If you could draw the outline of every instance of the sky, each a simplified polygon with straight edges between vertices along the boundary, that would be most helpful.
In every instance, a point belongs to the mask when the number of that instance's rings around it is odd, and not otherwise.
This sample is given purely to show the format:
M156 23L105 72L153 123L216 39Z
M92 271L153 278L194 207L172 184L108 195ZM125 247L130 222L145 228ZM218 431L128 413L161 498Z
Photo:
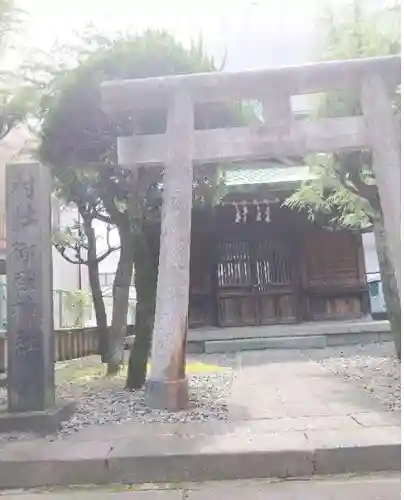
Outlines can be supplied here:
M220 58L226 51L229 69L235 65L250 68L260 67L267 58L276 64L285 48L282 40L299 49L313 31L316 18L321 9L326 4L324 0L187 0L148 0L147 2L138 0L114 0L114 2L99 0L69 0L68 2L59 0L20 0L21 7L29 13L24 40L26 45L49 49L56 38L60 42L70 41L75 30L81 31L90 21L106 32L121 30L141 31L146 28L165 28L183 42L202 34L207 50Z
M63 36L71 30L84 25L87 21L92 20L107 29L118 27L127 27L133 29L140 29L147 26L152 27L159 27L163 26L181 36L187 36L198 32L201 28L207 32L215 32L224 25L236 23L233 29L241 28L243 23L248 23L250 16L254 16L254 11L260 13L261 21L266 25L269 21L269 27L276 25L282 12L292 12L288 17L288 22L293 29L301 25L303 20L309 18L312 5L325 2L320 0L284 0L280 2L273 0L169 0L150 0L146 2L138 0L114 0L114 2L103 0L69 0L68 2L43 0L20 0L21 6L32 15L32 24L35 35L45 41L57 34ZM266 13L270 19L262 19L262 13ZM46 24L45 19L52 21Z
M22 8L29 14L25 27L24 40L25 46L34 46L49 51L54 42L64 43L74 40L74 31L81 31L91 22L105 33L113 33L119 30L141 31L147 28L164 28L176 36L180 41L185 42L202 35L206 49L220 61L226 52L226 70L258 69L263 67L301 64L311 59L319 20L329 5L338 6L353 4L351 0L146 0L17 0ZM373 5L390 4L399 0L360 0L370 9Z

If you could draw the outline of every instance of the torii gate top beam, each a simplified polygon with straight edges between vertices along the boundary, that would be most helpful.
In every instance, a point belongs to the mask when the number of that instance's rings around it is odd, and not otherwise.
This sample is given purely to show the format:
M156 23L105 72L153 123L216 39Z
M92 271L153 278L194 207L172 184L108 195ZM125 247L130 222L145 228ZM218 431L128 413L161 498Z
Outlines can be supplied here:
M276 95L281 91L288 96L315 93L335 89L359 88L363 80L369 76L376 75L381 76L388 86L397 84L400 78L401 56L391 56L328 62L253 71L208 73L168 76L129 80L105 81L101 86L103 108L108 113L112 113L157 107L161 105L166 105L177 90L187 91L194 103L228 101L246 99L257 99L267 96Z
M376 77L382 79L387 88L398 84L400 77L401 56L382 57L319 63L300 66L254 71L193 74L104 82L101 86L103 109L112 115L125 112L134 113L150 108L169 107L178 91L188 97L190 104L207 102L224 102L254 99L262 102L264 111L265 127L254 126L209 130L194 130L193 135L192 162L196 164L216 162L231 162L245 159L254 160L294 155L305 155L312 152L327 152L348 149L363 149L371 147L363 117L346 117L313 121L293 119L290 99L294 95L315 93L337 89L352 89L360 92L364 81ZM128 165L160 166L166 163L168 147L166 135L137 135L117 139L120 163Z

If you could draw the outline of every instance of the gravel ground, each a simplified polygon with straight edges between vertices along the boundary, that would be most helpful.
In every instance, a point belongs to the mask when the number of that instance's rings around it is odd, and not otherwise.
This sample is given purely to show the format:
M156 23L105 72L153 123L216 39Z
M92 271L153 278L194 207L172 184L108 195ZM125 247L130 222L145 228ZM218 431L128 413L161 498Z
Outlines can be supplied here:
M196 356L193 360L217 364L224 368L219 372L189 376L190 395L191 405L189 410L175 413L147 409L144 400L144 391L129 392L122 389L124 382L123 375L110 379L101 376L91 379L81 378L72 383L64 378L75 368L82 369L89 366L93 369L97 366L92 359L78 361L67 365L63 377L60 370L57 376L58 381L57 394L61 397L73 397L77 403L77 411L71 420L65 423L57 435L49 436L48 439L61 439L91 425L131 422L144 424L157 423L204 422L210 420L227 420L227 401L231 390L233 377L240 367L240 355ZM390 410L400 411L400 364L395 358L393 345L389 343L364 345L300 352L304 359L317 361L337 375L349 380L371 393L377 398ZM21 440L31 439L32 435L0 434L0 441ZM288 352L284 351L272 351L270 358L281 358ZM6 404L6 391L0 388L0 405Z
M344 378L350 380L360 387L371 393L376 398L381 401L387 409L392 410L399 411L401 407L401 378L400 374L401 366L400 362L396 359L393 343L386 342L384 343L378 343L334 349L330 350L329 356L325 359L320 360L321 364L335 373Z
M63 436L73 433L89 425L98 425L116 423L133 422L138 424L155 423L203 422L212 419L227 420L227 408L226 403L231 387L232 373L229 371L217 374L191 376L189 380L190 402L190 409L175 413L148 409L145 402L143 390L132 392L122 390L122 383L109 385L96 390L84 391L78 403L76 413L70 421L64 424L59 434ZM65 395L71 395L71 391L67 390L61 392Z
M144 390L130 392L123 390L124 382L123 377L97 379L89 384L71 384L65 380L57 388L57 396L65 398L73 398L76 402L76 411L71 420L65 422L57 435L47 436L50 440L63 438L91 425L116 424L133 422L138 424L157 423L203 422L210 420L227 420L227 401L232 383L232 372L229 368L218 373L195 375L189 376L190 408L184 411L173 413L167 411L151 410L146 406ZM14 433L12 434L0 434L0 441L23 440L32 439L34 435ZM0 405L6 404L6 391L0 388Z

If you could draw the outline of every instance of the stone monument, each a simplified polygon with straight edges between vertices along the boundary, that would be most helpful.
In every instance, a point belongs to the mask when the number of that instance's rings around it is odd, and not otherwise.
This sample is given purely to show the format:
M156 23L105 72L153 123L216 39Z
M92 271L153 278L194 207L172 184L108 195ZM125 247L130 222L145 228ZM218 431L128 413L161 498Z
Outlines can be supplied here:
M51 177L48 169L38 162L21 162L7 165L6 182L7 258L6 263L7 285L7 376L8 410L0 410L0 431L5 432L13 430L38 431L50 432L57 429L61 421L67 419L74 410L73 402L55 403L54 361L55 362L53 318L52 266L51 215L50 197L51 193Z

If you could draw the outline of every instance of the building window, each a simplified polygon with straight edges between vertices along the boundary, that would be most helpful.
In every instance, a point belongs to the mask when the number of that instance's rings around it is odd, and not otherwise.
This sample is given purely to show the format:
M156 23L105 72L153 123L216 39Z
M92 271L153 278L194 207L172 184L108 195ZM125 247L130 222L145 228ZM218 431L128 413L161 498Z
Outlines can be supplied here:
M376 281L374 282L369 283L369 292L371 297L377 297L379 293L379 282Z
M99 273L100 285L106 287L112 287L116 273L114 272L109 272L107 273ZM133 272L131 283L131 287L135 285L135 276Z

